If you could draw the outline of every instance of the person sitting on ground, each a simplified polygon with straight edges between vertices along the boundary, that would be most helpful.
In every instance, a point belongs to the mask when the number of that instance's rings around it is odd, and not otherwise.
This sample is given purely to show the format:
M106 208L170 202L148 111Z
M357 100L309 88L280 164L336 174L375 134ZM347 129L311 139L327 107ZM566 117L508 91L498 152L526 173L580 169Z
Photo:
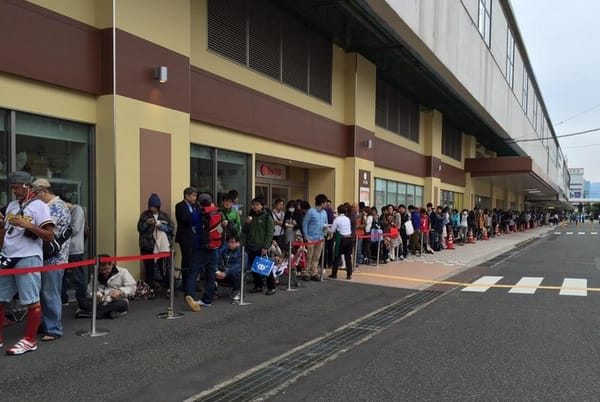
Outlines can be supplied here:
M239 303L240 299L241 277L242 251L240 245L240 238L237 236L230 236L227 241L227 248L222 254L218 270L215 276L218 281L231 284L232 288L232 298L234 303ZM245 256L245 261L247 264L247 257Z
M110 262L100 262L98 269L98 285L95 297L97 305L97 318L109 318L114 319L127 314L129 305L128 297L134 297L136 290L136 281L127 269L119 267ZM87 318L91 317L92 305L93 282L88 285L88 298L80 303L80 308L76 313L76 318ZM110 258L108 254L101 254L99 259Z

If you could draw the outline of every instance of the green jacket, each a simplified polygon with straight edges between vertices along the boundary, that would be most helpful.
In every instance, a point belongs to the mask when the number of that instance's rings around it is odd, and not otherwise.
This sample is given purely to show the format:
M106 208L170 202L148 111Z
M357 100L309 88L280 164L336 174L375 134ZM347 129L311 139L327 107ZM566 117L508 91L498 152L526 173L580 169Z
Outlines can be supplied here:
M226 230L226 234L234 234L239 237L241 233L241 227L242 229L240 218L238 211L232 208L228 211L221 206L220 212L222 216L222 221L227 219L228 223Z
M251 209L249 216L253 218L249 224L246 220L242 226L242 244L251 251L252 249L256 250L262 248L268 249L271 245L273 237L274 223L271 214L263 210L260 214L256 214Z

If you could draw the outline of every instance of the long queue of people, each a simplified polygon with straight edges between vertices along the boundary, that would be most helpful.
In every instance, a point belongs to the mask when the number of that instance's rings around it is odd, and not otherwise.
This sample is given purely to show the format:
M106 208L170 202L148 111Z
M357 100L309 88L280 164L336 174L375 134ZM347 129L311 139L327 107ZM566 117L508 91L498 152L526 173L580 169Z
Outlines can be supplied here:
M183 190L183 199L175 205L175 221L161 207L160 195L152 194L148 200L148 208L141 213L137 223L140 253L145 256L170 252L177 242L181 253L181 285L186 303L193 312L211 306L219 284L231 285L233 302L239 302L242 277L242 266L252 267L256 260L266 257L273 259L273 269L265 276L252 272L253 287L248 292L274 296L279 275L287 271L299 280L320 282L326 269L331 268L329 278L336 280L340 267L345 267L346 279L351 280L354 266L375 261L383 263L405 259L410 254L434 253L445 249L450 236L463 245L471 235L478 240L505 230L515 231L541 224L558 223L560 216L534 211L523 212L483 209L459 210L429 204L424 208L387 205L379 209L359 203L342 203L334 209L326 194L316 195L313 207L307 200L276 200L271 209L261 196L252 199L248 213L243 215L237 191L229 191L217 204L211 195L189 187ZM34 267L82 261L86 224L83 210L55 195L47 179L33 181L29 173L17 171L8 174L8 182L15 198L0 217L0 238L2 245L0 268ZM41 334L40 341L52 341L62 337L62 306L68 302L63 269L44 272L0 276L0 347L3 346L2 329L7 305L17 295L28 312L24 337L5 351L11 356L37 350L37 334ZM99 318L118 318L128 313L128 299L135 297L141 286L126 269L104 261L99 267L98 292L94 296L83 267L73 269L78 307L76 318L90 317L93 303L98 306ZM154 290L168 294L172 259L166 258L144 258L143 280ZM202 297L196 299L198 276L203 277Z

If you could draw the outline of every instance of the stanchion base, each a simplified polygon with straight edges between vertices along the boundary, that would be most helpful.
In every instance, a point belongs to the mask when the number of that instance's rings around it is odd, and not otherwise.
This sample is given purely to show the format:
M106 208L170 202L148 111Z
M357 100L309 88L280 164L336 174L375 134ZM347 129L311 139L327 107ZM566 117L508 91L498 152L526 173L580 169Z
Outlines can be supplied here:
M253 303L247 302L233 302L232 304L236 305L241 306L251 305Z
M286 288L285 291L297 291L300 289L296 288Z
M176 319L183 318L184 314L180 312L176 312L172 313L171 314L167 312L168 313L163 313L157 314L157 318L166 319L170 320L171 319Z
M92 331L86 330L81 330L75 333L77 334L75 335L82 336L96 337L103 336L109 334L110 330L99 329L95 329L97 330L93 333Z

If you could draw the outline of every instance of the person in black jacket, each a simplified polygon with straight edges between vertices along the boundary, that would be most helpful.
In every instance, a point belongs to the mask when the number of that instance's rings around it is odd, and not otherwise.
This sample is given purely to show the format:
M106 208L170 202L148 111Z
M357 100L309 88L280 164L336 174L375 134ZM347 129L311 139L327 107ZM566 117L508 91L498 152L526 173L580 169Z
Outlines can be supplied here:
M183 192L184 199L176 204L175 209L177 228L175 237L175 241L179 244L181 252L181 270L182 288L186 290L187 278L187 274L189 270L192 259L195 235L192 223L192 214L195 213L199 214L199 208L197 204L197 190L192 187L186 187Z

